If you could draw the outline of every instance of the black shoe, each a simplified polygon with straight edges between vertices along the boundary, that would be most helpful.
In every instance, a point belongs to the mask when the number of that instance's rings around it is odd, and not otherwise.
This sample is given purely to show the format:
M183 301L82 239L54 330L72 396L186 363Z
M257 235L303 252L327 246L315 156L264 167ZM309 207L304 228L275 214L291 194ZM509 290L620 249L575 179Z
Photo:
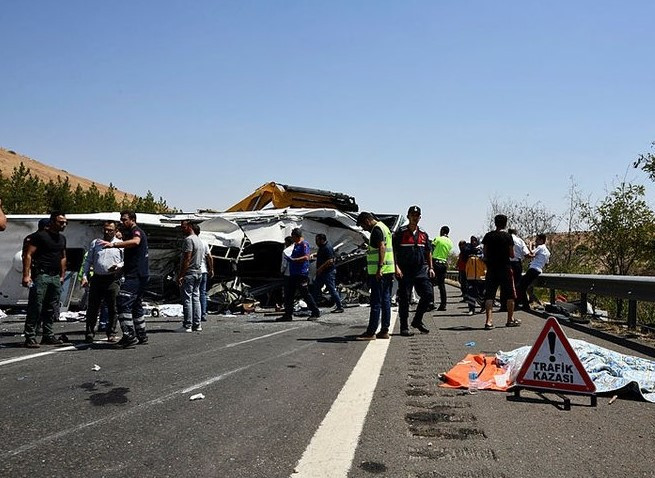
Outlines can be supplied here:
M316 311L318 312L314 312L309 316L312 318L319 318L321 314L320 311Z
M447 310L445 305L442 305L438 307L437 310L440 311L445 311Z
M148 337L146 336L142 337L140 337L136 340L138 340L138 344L143 345L148 343Z
M117 347L121 347L123 348L128 346L133 345L139 341L135 337L129 336L124 334L119 341L115 343L116 348Z
M360 341L369 341L377 339L375 338L377 337L373 334L368 334L364 333L356 337L355 340Z
M345 310L341 307L338 307L336 308L332 310L331 309L331 313L343 313L344 311Z
M24 345L27 348L32 348L37 349L35 348L40 348L40 346L35 339L28 338L30 339L26 339Z
M274 320L277 322L289 322L293 320L292 316L284 315L279 317L278 317Z
M417 322L419 323L412 322L411 326L419 330L420 332L424 334L428 334L430 332L429 329L426 328L422 322Z
M402 336L409 337L415 335L407 329L401 329L400 334Z
M136 345L139 341L136 337L130 337L126 339L126 340L122 345L123 348L125 348Z
M62 341L58 339L54 336L49 336L47 337L43 337L41 341L41 345L62 345L63 343Z

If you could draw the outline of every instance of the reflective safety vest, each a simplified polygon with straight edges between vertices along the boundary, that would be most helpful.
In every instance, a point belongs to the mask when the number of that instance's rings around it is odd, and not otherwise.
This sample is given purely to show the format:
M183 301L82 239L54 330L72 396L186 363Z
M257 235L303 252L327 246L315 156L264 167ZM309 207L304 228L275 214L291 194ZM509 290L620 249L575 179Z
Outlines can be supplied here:
M379 220L374 227L379 227L383 233L386 250L383 263L381 270L381 274L389 274L395 272L395 267L391 232L387 226ZM372 247L369 242L367 253L367 271L369 275L375 275L378 270L378 266L381 262L379 259L379 249Z

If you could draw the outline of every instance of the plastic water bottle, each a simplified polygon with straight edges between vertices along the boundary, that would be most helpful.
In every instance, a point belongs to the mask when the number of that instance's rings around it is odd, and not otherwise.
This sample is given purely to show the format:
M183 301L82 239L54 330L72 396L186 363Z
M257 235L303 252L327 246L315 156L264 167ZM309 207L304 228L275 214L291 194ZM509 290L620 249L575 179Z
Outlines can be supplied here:
M479 388L479 384L478 375L476 371L472 369L469 373L469 394L475 394L478 392Z

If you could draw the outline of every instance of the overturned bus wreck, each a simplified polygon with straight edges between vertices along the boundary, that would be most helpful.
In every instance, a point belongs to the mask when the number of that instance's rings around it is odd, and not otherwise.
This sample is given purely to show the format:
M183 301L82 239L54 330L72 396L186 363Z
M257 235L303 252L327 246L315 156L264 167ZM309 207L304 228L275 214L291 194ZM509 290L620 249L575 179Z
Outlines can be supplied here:
M264 306L274 306L281 303L282 281L280 270L285 237L290 235L292 228L301 228L305 237L315 251L315 238L317 234L325 234L335 251L335 263L337 271L337 284L346 302L359 301L366 278L365 248L369 234L356 225L356 218L349 214L333 209L302 209L288 208L234 213L222 213L200 222L200 238L210 244L214 263L215 275L209 295L211 303L219 310L236 310L243 301L255 300ZM399 215L380 217L394 229L398 227ZM310 278L316 272L312 264ZM199 214L195 217L200 220L203 215Z

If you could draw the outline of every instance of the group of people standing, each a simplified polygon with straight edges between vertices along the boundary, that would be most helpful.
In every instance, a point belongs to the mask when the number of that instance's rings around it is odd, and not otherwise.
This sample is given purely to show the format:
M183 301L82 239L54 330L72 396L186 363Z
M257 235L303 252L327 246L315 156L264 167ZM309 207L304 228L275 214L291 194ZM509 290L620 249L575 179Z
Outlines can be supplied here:
M149 275L147 234L137 225L135 211L125 210L120 213L121 239L116 238L117 226L113 221L106 221L103 226L103 237L92 241L84 263L82 284L89 287L89 303L86 319L85 342L94 342L95 328L101 302L106 305L109 317L106 331L108 340L121 347L148 343L142 301ZM54 335L53 323L59 314L59 303L62 285L66 275L66 238L63 233L68 223L65 214L60 211L53 211L48 220L40 223L39 229L24 239L22 285L29 288L28 304L24 330L25 346L29 348L39 348L36 338L39 323L42 328L41 345L59 345L63 342ZM122 330L122 338L117 341L116 328L117 319Z
M369 212L359 213L357 224L370 233L367 255L367 267L371 307L367 330L356 339L361 340L370 340L389 337L391 297L394 276L398 283L398 314L401 336L411 336L410 325L422 333L430 333L423 322L423 315L434 307L434 285L440 293L438 311L446 311L446 299L445 280L448 258L454 245L448 235L450 231L448 226L442 226L439 237L430 241L427 233L418 226L421 216L421 208L412 205L407 212L408 223L392 234L386 225ZM481 294L484 300L485 322L484 329L493 329L493 306L499 287L501 300L508 314L506 326L515 327L520 325L520 320L513 318L515 301L524 308L529 308L527 290L548 263L550 254L546 246L546 235L537 234L535 250L530 250L514 231L506 231L508 218L501 214L494 218L495 230L485 234L481 246L473 236L470 244L460 240L460 282L463 296ZM471 280L471 288L467 288L466 258L472 258L480 272L475 272ZM419 298L413 320L409 325L409 304L414 290ZM524 257L532 258L528 271L522 275L522 261Z
M430 332L423 322L424 314L435 307L434 286L440 292L438 311L446 310L445 280L449 255L453 247L448 226L442 226L439 237L431 241L427 233L419 227L421 208L412 205L407 212L408 223L393 233L370 212L359 213L356 223L371 234L365 258L370 290L370 313L367 329L356 340L388 339L391 314L391 295L395 277L397 281L398 316L401 336L411 336L410 326L425 335ZM82 286L90 288L86 319L85 342L94 342L97 318L103 303L109 319L106 328L107 340L121 347L147 343L143 297L149 277L148 237L137 224L135 211L125 210L120 213L120 228L113 220L103 223L103 236L91 242L82 270ZM516 300L520 306L528 307L527 290L548 262L550 254L545 244L546 235L537 235L535 250L530 250L514 231L506 231L508 217L498 214L494 219L496 229L485 235L480 246L473 236L470 244L460 240L459 269L463 296L475 295L467 285L466 263L472 259L484 260L483 291L486 329L493 328L493 304L499 287L501 292L500 298L508 314L506 325L512 327L520 325L520 321L513 318ZM64 213L54 210L48 220L39 221L39 230L24 238L22 286L30 288L25 328L25 347L39 348L36 338L38 326L43 326L41 345L57 345L62 343L53 333L53 322L59 311L59 299L66 272L66 239L63 233L68 222ZM317 253L313 254L300 229L295 227L285 241L281 270L284 280L284 313L277 321L292 321L294 299L297 292L304 299L311 313L309 320L316 320L321 315L317 303L324 285L334 302L333 314L344 312L342 300L336 288L335 252L324 234L316 234ZM182 332L200 332L207 315L207 282L214 274L209 245L201 240L199 224L184 219L180 224L184 237L178 278L183 308ZM310 291L309 264L315 258L317 267L314 288ZM409 320L409 306L414 291L419 299L411 324ZM523 257L533 258L527 272L522 274ZM117 341L117 322L122 329L122 338Z
M398 314L401 336L412 336L409 326L425 334L430 332L423 322L423 316L430 308L434 301L432 280L436 278L432 257L432 244L427 233L420 228L421 209L417 206L411 206L408 211L408 224L400 228L392 235L388 227L369 212L360 212L356 223L371 234L367 251L367 264L368 282L370 289L370 312L367 330L356 339L361 340L388 339L391 314L391 295L394 276L398 283ZM414 289L420 298L411 324L409 322L409 307L411 296ZM381 330L376 333L379 325Z
M550 258L550 251L546 247L546 234L538 234L536 238L536 247L532 251L518 235L515 229L506 230L508 219L505 215L499 214L494 217L495 230L488 232L484 237L480 246L473 235L469 244L464 241L459 242L460 252L458 260L459 275L462 292L469 304L469 315L473 314L476 299L482 296L485 314L485 330L493 329L493 306L496 295L500 287L501 311L507 311L506 327L520 326L520 320L514 318L515 305L529 310L529 303L527 293L531 285L542 272ZM526 257L532 259L527 272L523 275L523 261Z

